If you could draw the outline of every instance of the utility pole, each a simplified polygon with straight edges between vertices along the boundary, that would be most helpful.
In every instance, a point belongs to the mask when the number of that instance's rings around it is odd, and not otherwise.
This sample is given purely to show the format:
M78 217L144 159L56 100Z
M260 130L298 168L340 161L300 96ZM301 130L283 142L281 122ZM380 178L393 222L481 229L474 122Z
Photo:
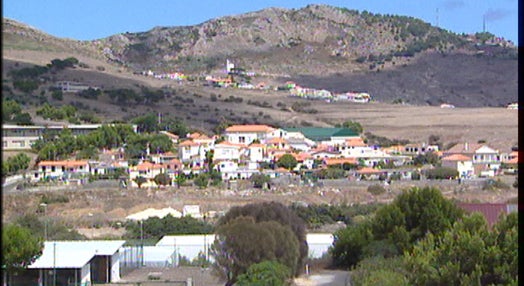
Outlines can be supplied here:
M44 241L48 240L47 239L47 204L45 203L41 203L40 206L44 208Z
M56 242L53 242L53 286L56 286Z
M436 8L436 27L439 27L439 8Z
M143 233L143 220L140 220L140 236L141 244L141 267L145 266L144 265L144 250Z

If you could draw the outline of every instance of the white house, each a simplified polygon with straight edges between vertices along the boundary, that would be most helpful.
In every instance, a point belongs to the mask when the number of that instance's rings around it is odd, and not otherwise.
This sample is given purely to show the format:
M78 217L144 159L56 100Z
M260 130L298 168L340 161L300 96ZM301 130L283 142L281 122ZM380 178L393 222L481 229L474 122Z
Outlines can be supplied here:
M266 146L262 144L256 143L252 143L248 146L249 154L249 160L252 162L260 162L267 161L266 154Z
M257 162L252 162L245 166L239 167L237 163L233 161L225 160L227 161L220 161L215 165L215 169L219 170L221 174L223 180L247 179L251 177L254 173L259 173L258 166Z
M147 187L156 186L154 179L158 174L163 173L167 173L167 169L166 165L162 164L157 164L149 162L142 162L137 165L129 168L129 180L132 187L138 187L138 185L134 180L139 177L143 177L147 179L147 181L141 185Z
M500 168L501 160L499 151L491 148L484 144L483 146L475 150L473 157L473 165L475 169L475 173L480 176L487 176L492 177L497 173Z
M287 138L287 141L289 145L292 149L298 150L306 152L310 150L315 144L313 141L306 138Z
M179 136L170 132L166 131L161 131L158 133L163 134L169 137L173 144L177 144L180 138Z
M51 134L57 134L66 128L70 130L74 136L90 133L103 125L101 124L92 124L70 125L56 125L52 126L32 125L26 126L3 124L2 127L2 150L27 150L32 148L32 144L42 137L46 133ZM137 125L131 125L135 133L137 132Z
M458 171L459 177L464 178L469 178L474 175L474 170L472 158L462 154L454 154L442 158L441 161L443 167L447 167L455 169Z
M200 211L200 206L198 205L184 205L183 208L182 212L183 216L190 216L194 218L202 218L203 216Z
M368 146L360 137L353 139L345 140L344 143L340 144L337 148L343 157L365 157L367 153L367 155L373 154L375 150L374 147L373 147Z
M233 125L225 129L224 134L226 140L232 143L239 144L250 145L254 140L258 140L261 142L266 139L270 137L275 128L265 125Z
M72 176L82 177L83 176L88 176L90 172L90 168L88 160L66 160L64 161L42 161L38 163L38 170L35 174L35 179L58 178L62 179L66 179Z
M474 171L474 175L479 176L495 176L500 168L501 160L501 156L498 150L493 149L486 144L482 144L470 143L466 142L463 144L458 144L447 150L442 153L444 157L454 154L461 154L472 158L473 165Z
M186 162L191 161L195 159L200 159L200 144L196 143L191 140L187 140L185 141L180 143L179 146L179 158L182 162Z
M219 143L214 146L214 152L213 159L216 160L239 160L242 152L241 152L245 145L241 144L236 144L225 141L224 141L220 143Z
M41 256L28 266L28 269L17 276L12 276L16 282L26 285L87 285L95 283L99 284L114 283L120 281L120 249L126 241L120 240L114 240L112 241L48 241L44 242L44 248Z

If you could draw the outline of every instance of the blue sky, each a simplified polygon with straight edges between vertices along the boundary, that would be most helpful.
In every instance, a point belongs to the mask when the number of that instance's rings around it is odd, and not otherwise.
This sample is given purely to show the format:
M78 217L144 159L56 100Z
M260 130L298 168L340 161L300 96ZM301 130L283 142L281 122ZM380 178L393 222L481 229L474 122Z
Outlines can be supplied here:
M3 17L16 20L55 36L81 40L93 40L124 32L143 32L158 26L178 26L198 24L213 18L255 11L270 7L293 8L301 8L309 4L327 4L361 11L366 10L373 13L402 15L416 17L436 26L438 14L438 26L456 33L467 33L482 32L484 18L486 22L486 30L494 34L518 43L518 0L391 0L319 1L315 2L295 0L266 1L200 0L195 1L169 0L48 0L3 0Z

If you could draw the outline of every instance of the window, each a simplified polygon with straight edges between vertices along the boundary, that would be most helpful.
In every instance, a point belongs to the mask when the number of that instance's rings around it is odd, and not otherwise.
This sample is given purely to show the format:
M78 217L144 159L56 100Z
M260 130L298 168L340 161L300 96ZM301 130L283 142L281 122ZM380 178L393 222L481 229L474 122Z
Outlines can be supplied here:
M245 143L246 140L244 136L239 136L239 142L241 143Z

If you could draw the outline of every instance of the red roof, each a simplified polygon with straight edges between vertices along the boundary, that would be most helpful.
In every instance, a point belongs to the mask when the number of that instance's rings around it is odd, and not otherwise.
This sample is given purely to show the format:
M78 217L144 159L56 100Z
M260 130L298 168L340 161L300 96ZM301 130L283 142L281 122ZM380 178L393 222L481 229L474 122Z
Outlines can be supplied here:
M365 147L368 145L364 143L363 139L359 137L360 138L356 138L348 139L345 141L345 145L347 146L354 147Z
M472 159L472 158L462 154L454 154L445 157L440 160L445 161L471 161Z
M271 127L266 125L233 125L225 129L226 132L270 132L274 130L275 129Z
M66 160L64 161L42 161L37 164L40 166L58 166L71 167L75 167L84 166L88 164L88 161L83 160L77 161Z
M325 164L329 166L330 165L334 165L347 163L352 164L356 164L358 163L356 159L354 158L325 158L324 161Z
M193 140L188 140L183 142L182 142L178 145L181 146L198 146L199 144L195 142L191 141Z
M486 144L470 143L464 142L466 143L460 143L455 145L451 148L450 149L445 151L444 153L447 154L461 153L465 153L470 154L468 153L473 153L478 149L485 145Z
M238 144L232 143L228 141L224 141L222 142L221 142L217 144L215 144L215 148L223 146L224 147L229 147L242 148L246 146L242 144Z
M503 203L457 203L457 205L468 213L479 212L483 214L487 221L489 226L493 225L497 222L499 217L501 213L507 214L508 212L507 204Z
M178 140L179 138L179 136L175 134L171 133L167 131L161 131L161 133L171 138L171 139Z
M363 167L363 168L357 171L357 173L364 174L373 174L382 173L383 171L376 169L368 167Z
M150 162L144 162L140 164L138 164L135 168L136 170L141 171L147 171L153 169L160 169L166 166L162 164L154 164Z
M277 144L282 143L287 144L288 142L288 141L282 138L278 137L274 137L274 138L269 139L271 140L266 141L266 144Z

